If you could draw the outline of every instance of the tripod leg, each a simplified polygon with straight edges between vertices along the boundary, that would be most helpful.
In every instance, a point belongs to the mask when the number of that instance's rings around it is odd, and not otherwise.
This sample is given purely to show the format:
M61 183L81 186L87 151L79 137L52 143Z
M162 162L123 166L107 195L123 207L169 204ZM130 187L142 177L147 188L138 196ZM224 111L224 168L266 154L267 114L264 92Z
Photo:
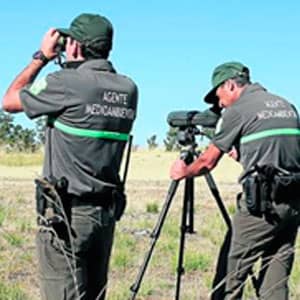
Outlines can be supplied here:
M189 184L188 191L188 209L187 214L188 212L188 217L187 222L188 220L187 227L187 232L191 234L195 233L194 228L194 179L193 179L189 181L188 186Z
M177 269L177 275L176 294L175 299L179 300L180 294L181 277L184 273L184 269L183 264L184 256L185 236L186 232L192 232L189 230L193 229L191 226L193 227L193 218L192 221L192 225L191 223L187 224L188 218L189 216L189 222L191 222L191 216L188 215L188 212L191 212L191 208L193 197L193 185L194 181L193 178L188 178L185 182L184 199L182 212L181 229L181 234L179 248L179 253Z
M221 248L219 254L217 262L216 270L213 281L212 287L213 291L211 295L211 300L220 300L225 298L225 280L227 273L227 263L230 246L232 233L229 229L226 234ZM220 283L223 282L223 284Z
M158 220L156 225L153 231L150 236L152 239L149 250L148 251L145 256L142 266L141 266L135 282L131 287L130 289L132 292L131 300L134 300L137 294L141 284L144 275L149 262L156 243L158 239L165 219L171 204L173 198L176 192L179 182L180 181L172 181L167 194L166 200L164 204Z
M232 230L231 220L229 215L223 203L219 193L218 189L212 176L210 173L206 173L204 176L206 180L210 190L214 197L221 212L223 218L227 226L230 231Z

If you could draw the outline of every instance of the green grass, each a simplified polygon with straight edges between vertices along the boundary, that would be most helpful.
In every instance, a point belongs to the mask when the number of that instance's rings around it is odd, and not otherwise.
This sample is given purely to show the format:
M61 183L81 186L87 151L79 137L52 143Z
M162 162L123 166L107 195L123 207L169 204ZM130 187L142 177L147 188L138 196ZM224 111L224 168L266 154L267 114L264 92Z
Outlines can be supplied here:
M6 208L0 205L0 226L2 226L2 225L5 220L7 215Z
M228 208L228 212L231 216L232 214L233 216L236 211L236 205L232 203L233 204L228 205L227 210Z
M25 294L20 286L16 284L5 284L5 283L0 281L0 299L3 300L29 300L28 296Z
M134 237L126 233L122 234L121 232L117 232L115 240L114 252L111 263L112 268L121 269L125 270L124 269L128 268L133 265L132 264L134 258L133 254L135 250L135 246L136 242L135 243Z
M24 234L28 233L29 234L33 232L34 228L32 220L23 219L18 222L19 232L23 233Z
M149 213L157 214L159 211L159 207L157 203L148 203L146 206L146 212Z
M25 240L24 240L23 236L22 236L18 233L4 232L2 235L3 237L11 246L16 247L20 247L24 244Z
M194 250L195 251L190 250L186 252L185 261L185 269L187 272L198 271L204 272L208 271L212 263L213 258L212 257L209 253L200 253Z

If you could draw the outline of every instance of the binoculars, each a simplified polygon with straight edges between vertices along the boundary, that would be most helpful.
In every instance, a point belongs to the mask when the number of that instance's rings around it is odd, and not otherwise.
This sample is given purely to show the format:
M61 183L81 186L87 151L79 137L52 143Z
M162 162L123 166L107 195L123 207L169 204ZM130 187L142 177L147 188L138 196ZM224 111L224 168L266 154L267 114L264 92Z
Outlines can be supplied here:
M60 53L65 51L66 43L67 39L66 36L60 36L57 43L55 47L55 52Z

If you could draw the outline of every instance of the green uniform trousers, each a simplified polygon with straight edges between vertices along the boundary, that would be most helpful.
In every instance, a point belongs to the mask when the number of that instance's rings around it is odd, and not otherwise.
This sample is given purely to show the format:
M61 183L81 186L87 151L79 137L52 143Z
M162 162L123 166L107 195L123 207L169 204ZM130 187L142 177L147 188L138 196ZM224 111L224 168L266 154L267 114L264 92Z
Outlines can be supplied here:
M233 219L233 232L228 259L226 280L225 299L230 300L242 299L243 288L248 275L256 261L261 257L261 270L257 279L256 283L259 299L286 300L289 294L288 283L289 276L292 268L294 256L294 248L299 222L299 215L298 210L292 209L288 204L282 204L275 206L277 217L266 218L265 216L259 217L251 215L248 211L246 205L245 200L242 195L238 201L238 209Z
M99 206L89 205L84 205L71 208L71 231L72 238L70 239L67 231L64 226L56 228L41 228L37 234L37 247L41 288L41 296L43 300L104 300L107 284L107 275L110 255L113 242L113 238L115 222L112 212Z

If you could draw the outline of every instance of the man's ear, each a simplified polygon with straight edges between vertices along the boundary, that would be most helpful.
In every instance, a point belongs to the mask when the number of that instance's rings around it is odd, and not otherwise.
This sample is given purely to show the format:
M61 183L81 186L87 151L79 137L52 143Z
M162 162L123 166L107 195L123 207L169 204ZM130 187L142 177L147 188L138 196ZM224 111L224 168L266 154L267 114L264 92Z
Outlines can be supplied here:
M78 41L74 40L72 42L73 47L73 51L72 56L73 54L74 59L78 59L82 60L83 59L82 50L82 46Z
M227 81L228 85L228 89L232 92L233 92L236 86L235 82L233 80L229 80Z
M74 46L73 50L74 48L73 55L76 60L78 58L78 54L80 50L80 46L79 46L78 42L74 41Z
M231 79L227 80L223 83L223 87L228 91L232 90L231 89L231 80L229 80Z
M76 57L83 60L84 59L84 55L83 52L84 46L79 43L78 43L76 51L77 51L76 54L77 56Z

